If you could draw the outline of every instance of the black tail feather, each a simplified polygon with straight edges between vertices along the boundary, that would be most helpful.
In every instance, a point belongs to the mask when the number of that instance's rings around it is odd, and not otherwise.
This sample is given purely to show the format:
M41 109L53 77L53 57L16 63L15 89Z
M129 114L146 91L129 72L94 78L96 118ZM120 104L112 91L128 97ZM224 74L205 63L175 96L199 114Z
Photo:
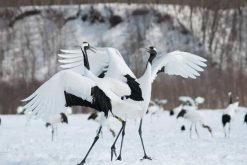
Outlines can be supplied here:
M246 123L247 125L247 113L244 118L244 123Z
M222 123L224 128L226 124L229 123L230 123L231 117L230 115L226 114L225 113L222 117Z

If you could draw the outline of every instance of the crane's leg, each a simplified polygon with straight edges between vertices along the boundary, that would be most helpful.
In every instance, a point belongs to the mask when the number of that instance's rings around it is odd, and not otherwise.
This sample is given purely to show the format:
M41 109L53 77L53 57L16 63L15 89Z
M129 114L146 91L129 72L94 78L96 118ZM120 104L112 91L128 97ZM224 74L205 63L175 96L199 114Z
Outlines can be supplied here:
M142 146L144 153L144 155L142 159L141 160L147 159L152 160L151 157L147 156L144 145L142 135L142 121L143 121L141 118L138 132L141 140Z
M112 146L111 147L111 162L113 158L113 153L116 157L117 156L116 151L115 145L120 135L123 130L123 124L121 128L122 129L120 129L114 142ZM119 120L119 118L115 117L116 118Z
M225 124L223 127L225 138L227 137L226 129L225 128Z
M120 150L119 155L116 160L122 160L121 155L122 151L123 141L125 134L125 130L126 122L124 121L122 121L122 129L123 127L122 132L122 137Z
M198 138L200 138L196 125L196 122L195 125L195 131L197 135Z
M52 124L52 142L54 138L54 128Z
M192 131L193 123L191 123L190 130L190 138L192 138Z
M87 153L83 159L78 165L83 165L85 162L87 157L95 144L99 138L100 132L101 134L102 126L100 126L95 138L94 139L94 140Z
M231 125L230 121L229 124L229 129L228 134L228 138L230 138Z
M111 133L114 138L116 135L115 131L113 129L109 128L109 130Z

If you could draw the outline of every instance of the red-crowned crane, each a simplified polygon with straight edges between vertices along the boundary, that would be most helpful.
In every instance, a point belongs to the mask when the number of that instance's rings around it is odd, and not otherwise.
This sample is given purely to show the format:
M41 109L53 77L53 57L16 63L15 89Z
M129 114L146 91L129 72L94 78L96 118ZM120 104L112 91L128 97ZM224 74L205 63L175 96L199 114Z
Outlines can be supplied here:
M56 131L57 129L57 124L61 123L65 123L68 124L68 119L65 113L60 113L58 114L57 114L53 116L50 117L46 122L45 126L47 127L51 126L52 142L54 138L55 129Z
M178 112L177 118L182 117L187 120L190 121L191 121L190 132L190 139L192 136L192 130L194 125L195 131L196 133L199 138L199 135L196 125L198 123L204 128L208 130L211 135L212 136L213 136L212 134L212 130L210 126L207 123L202 114L198 111L193 110L189 109L189 110L184 107L183 108L179 113Z
M65 64L61 67L68 69L59 72L52 77L40 87L30 96L23 101L29 101L25 106L26 112L32 112L33 115L43 118L48 117L54 113L62 112L66 106L87 106L104 113L106 118L110 114L122 122L122 126L112 146L111 159L115 150L115 143L122 132L122 138L119 156L118 155L117 160L122 160L121 155L125 131L126 119L140 118L140 125L138 130L141 140L144 153L143 159L151 159L146 153L143 142L142 135L142 119L147 110L151 96L151 86L158 73L163 72L172 75L179 75L185 78L196 78L206 65L206 59L187 52L176 51L165 54L158 55L154 46L147 49L150 55L147 63L145 72L138 80L125 62L119 51L113 48L100 48L92 49L88 43L83 43L81 50L63 50L59 56L65 59L59 61ZM102 127L101 125L90 148L80 165L84 164L89 153L98 139ZM90 49L93 51L88 51Z
M222 118L222 123L224 131L225 137L230 137L231 123L231 121L235 115L236 112L239 106L239 103L238 98L236 102L233 102L232 95L232 94L230 91L228 94L229 100L229 104L227 108L223 111ZM226 125L228 124L228 134L226 130Z

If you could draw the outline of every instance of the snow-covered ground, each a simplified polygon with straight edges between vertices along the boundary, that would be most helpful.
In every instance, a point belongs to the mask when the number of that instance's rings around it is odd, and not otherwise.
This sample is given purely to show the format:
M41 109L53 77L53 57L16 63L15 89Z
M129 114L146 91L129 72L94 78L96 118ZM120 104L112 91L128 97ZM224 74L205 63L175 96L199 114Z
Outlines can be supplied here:
M189 139L188 122L185 133L180 132L180 125L174 117L170 117L167 111L156 116L146 116L144 119L143 132L143 136L147 152L153 159L152 161L140 161L143 155L141 145L137 131L139 122L134 120L127 122L126 135L122 155L123 161L110 161L110 148L113 142L113 138L110 132L105 127L103 134L88 158L86 164L91 165L107 165L109 164L116 165L187 165L209 164L216 165L247 165L247 125L243 125L243 117L244 113L242 111L236 115L232 125L232 129L231 138L227 139L224 136L221 121L221 117L222 111L216 111L206 110L202 112L212 127L214 136L212 139L207 131L198 126L201 137L198 139L194 133L193 139ZM91 144L98 128L98 123L87 120L88 115L73 115L69 116L69 125L59 125L57 135L52 143L50 129L45 128L44 123L38 120L34 120L27 124L25 116L19 115L1 115L2 123L0 127L0 165L74 165L80 162ZM113 123L115 131L122 125L119 123ZM119 142L117 148L117 153L119 150Z

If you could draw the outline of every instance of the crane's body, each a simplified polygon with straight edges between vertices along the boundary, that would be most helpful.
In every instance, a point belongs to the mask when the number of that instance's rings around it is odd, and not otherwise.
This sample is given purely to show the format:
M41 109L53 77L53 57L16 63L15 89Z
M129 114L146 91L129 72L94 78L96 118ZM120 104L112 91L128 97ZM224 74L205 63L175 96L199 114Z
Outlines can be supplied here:
M144 74L138 80L126 64L118 50L111 48L98 48L93 50L88 43L83 43L81 50L62 50L63 54L58 54L63 59L58 61L62 63L61 67L67 69L61 71L56 74L46 82L24 101L28 101L25 107L27 113L31 113L31 116L37 116L43 118L48 118L52 115L65 110L66 106L85 106L93 108L100 112L103 112L106 118L109 114L122 122L122 126L112 146L111 160L115 151L115 143L122 132L122 138L120 152L117 160L121 160L121 154L126 123L127 119L140 118L140 126L138 131L140 136L144 153L143 159L151 159L145 152L142 136L142 119L148 108L151 97L151 86L158 73L163 72L172 75L179 75L185 78L195 78L200 75L199 72L203 71L203 67L206 67L205 59L187 52L176 51L166 54L162 54L158 56L155 48L150 46L147 50L150 54ZM93 143L80 165L84 164L89 153L99 137L102 127L100 126ZM91 49L92 51L86 51Z

